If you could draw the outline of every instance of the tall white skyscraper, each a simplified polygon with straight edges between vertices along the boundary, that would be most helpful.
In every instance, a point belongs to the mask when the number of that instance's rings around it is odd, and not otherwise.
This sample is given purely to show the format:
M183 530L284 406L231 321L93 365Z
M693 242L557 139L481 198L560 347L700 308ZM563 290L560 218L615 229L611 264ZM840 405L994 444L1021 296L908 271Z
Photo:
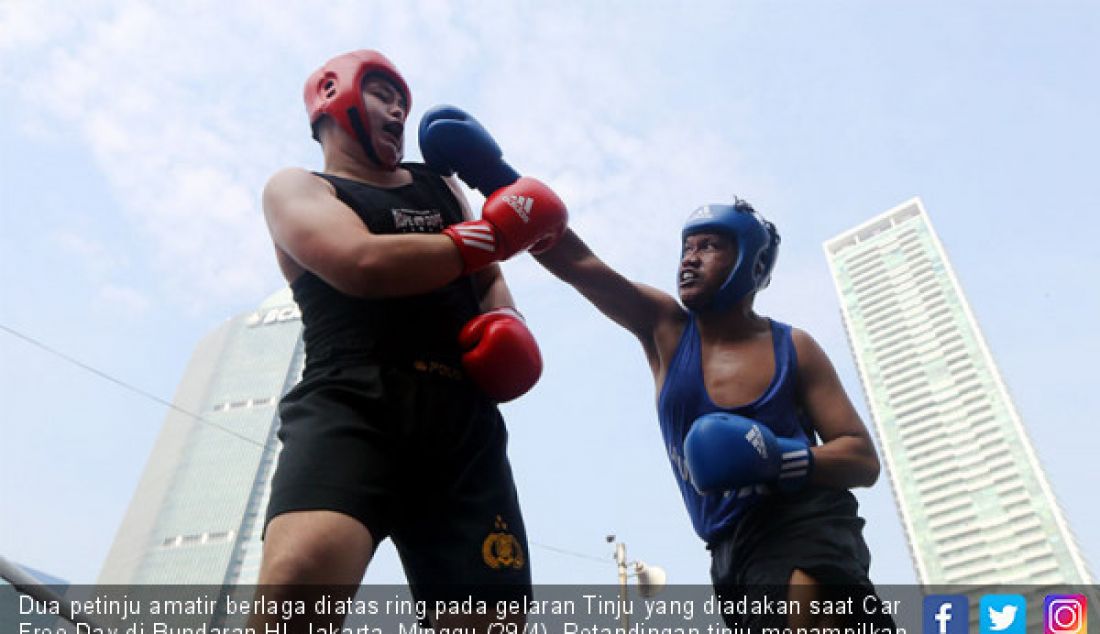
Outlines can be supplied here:
M840 302L845 327L900 511L920 582L927 584L1090 584L1086 567L938 238L919 199L912 199L826 242L824 246Z
M201 341L190 362L128 510L99 577L99 584L249 584L257 581L260 559L261 533L271 477L279 447L276 437L278 400L300 378L303 362L300 314L288 288L267 298L257 310L230 319Z

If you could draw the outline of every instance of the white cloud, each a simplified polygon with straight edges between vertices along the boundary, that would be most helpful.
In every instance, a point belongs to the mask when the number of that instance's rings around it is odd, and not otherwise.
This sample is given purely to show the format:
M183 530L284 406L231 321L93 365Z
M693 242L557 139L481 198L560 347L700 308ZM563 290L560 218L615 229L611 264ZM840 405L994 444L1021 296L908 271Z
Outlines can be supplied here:
M75 16L65 11L58 11L57 7L45 2L23 1L0 2L0 52L38 45L49 40L65 37L76 25Z
M150 299L143 293L134 288L110 284L98 288L97 299L101 309L109 314L123 317L132 320L137 320L144 316L150 307Z
M24 69L11 78L25 102L41 104L43 118L56 120L87 145L122 205L121 211L153 244L153 269L162 277L162 300L196 306L262 296L278 278L257 198L267 175L286 164L318 162L298 99L302 78L328 56L359 46L377 46L400 64L412 84L417 114L433 103L452 102L472 110L500 140L514 165L560 189L585 237L612 262L630 264L628 272L663 279L675 258L673 245L680 221L697 203L729 197L728 178L736 162L721 135L680 113L656 113L645 96L663 88L657 69L661 51L656 43L640 51L631 24L588 9L543 8L523 16L507 3L467 3L459 10L447 2L414 2L406 12L339 2L317 12L316 5L289 5L276 10L263 3L219 5L201 2L164 5L123 2L84 11L80 30L68 29L65 39L44 33L26 55L41 60L33 72Z
M152 303L148 294L130 285L109 281L121 275L126 275L129 262L127 255L95 239L74 231L59 231L50 238L66 256L70 271L81 274L86 283L95 289L95 300L99 311L114 317L137 320L145 316Z
M125 263L124 256L110 249L105 245L98 241L72 231L65 230L55 233L50 240L55 244L76 263L71 269L88 273L94 279L102 279L108 276Z
M45 116L57 119L87 145L123 205L122 212L154 242L155 268L165 278L164 286L181 294L174 301L188 303L256 295L266 291L264 277L272 262L256 203L262 175L248 165L273 153L274 144L265 140L261 131L249 131L247 86L229 84L225 79L240 67L239 84L255 76L244 63L247 43L233 36L232 26L213 31L194 7L166 7L159 11L139 3L116 4L113 11L86 16L85 27L70 40L45 42L41 66L21 79L23 99L40 104ZM243 24L243 14L230 21Z

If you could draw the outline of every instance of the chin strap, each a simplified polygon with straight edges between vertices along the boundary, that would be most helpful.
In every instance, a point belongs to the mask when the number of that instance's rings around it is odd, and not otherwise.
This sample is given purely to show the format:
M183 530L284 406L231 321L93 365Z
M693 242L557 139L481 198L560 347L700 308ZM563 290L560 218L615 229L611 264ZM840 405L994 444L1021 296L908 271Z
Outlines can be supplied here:
M364 151L369 159L376 165L385 169L393 169L395 166L383 164L374 148L369 135L365 127L356 107L350 107L347 112L348 118Z

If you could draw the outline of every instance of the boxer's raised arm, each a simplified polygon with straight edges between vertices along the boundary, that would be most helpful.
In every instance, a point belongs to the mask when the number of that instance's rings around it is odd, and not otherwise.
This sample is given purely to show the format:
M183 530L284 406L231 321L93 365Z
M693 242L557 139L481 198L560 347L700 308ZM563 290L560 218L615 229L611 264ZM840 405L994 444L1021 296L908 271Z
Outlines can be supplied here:
M671 320L678 322L683 319L683 310L674 298L652 287L630 281L611 268L594 254L575 232L569 229L551 250L534 256L544 267L561 280L571 285L606 316L635 335L641 342L652 363L658 358L656 341L658 329Z

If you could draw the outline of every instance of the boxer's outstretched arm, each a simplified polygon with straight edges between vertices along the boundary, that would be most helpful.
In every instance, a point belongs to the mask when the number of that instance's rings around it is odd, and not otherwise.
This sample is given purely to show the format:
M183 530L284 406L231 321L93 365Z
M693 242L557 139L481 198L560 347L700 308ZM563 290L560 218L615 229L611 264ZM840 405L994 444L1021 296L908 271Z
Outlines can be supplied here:
M609 318L635 335L643 345L655 375L660 365L658 339L661 329L671 323L678 323L683 320L683 310L674 298L652 287L630 281L611 268L594 254L575 232L569 229L551 250L534 257L555 276L572 286Z

